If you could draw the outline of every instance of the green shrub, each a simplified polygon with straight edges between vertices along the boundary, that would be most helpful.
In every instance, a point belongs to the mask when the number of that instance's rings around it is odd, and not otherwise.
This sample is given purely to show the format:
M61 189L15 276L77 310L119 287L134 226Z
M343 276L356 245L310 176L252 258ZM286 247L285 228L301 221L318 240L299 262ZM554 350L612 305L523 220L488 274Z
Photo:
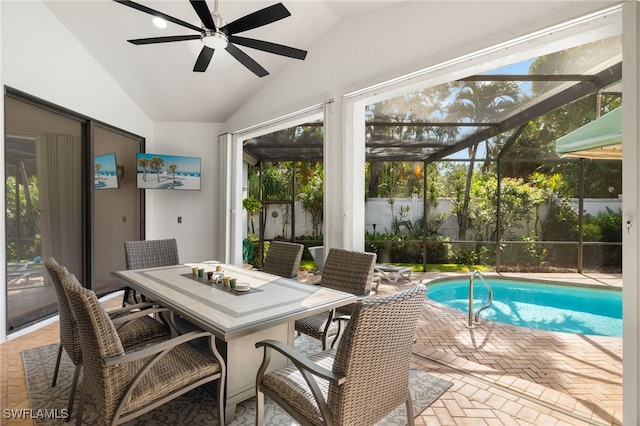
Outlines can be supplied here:
M430 236L426 246L426 263L430 264L433 263L450 263L454 257L453 254L452 246L448 237L440 236Z
M599 226L601 233L601 239L598 241L609 242L622 242L622 214L620 210L617 212L613 212L608 206L605 212L599 212L593 221Z

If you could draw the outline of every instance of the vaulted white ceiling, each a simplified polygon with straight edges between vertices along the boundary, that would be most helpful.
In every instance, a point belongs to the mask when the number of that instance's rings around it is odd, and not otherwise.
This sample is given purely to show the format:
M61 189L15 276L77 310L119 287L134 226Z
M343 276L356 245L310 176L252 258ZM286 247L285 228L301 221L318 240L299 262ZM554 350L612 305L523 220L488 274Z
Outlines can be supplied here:
M118 83L153 121L224 122L257 91L286 66L298 60L239 46L243 50L267 70L271 74L260 79L224 50L217 49L206 72L198 73L192 71L203 44L196 40L137 46L127 42L128 39L197 34L192 30L170 22L164 30L154 26L150 15L109 0L87 1L45 0L45 4L69 31ZM290 17L237 35L264 40L309 51L307 61L313 56L312 44L342 19L388 6L399 1L284 0L284 4L291 13ZM202 23L188 0L137 0L138 3L199 27ZM276 3L268 0L236 1L224 0L219 2L218 11L227 23ZM214 11L214 0L208 0L209 10Z

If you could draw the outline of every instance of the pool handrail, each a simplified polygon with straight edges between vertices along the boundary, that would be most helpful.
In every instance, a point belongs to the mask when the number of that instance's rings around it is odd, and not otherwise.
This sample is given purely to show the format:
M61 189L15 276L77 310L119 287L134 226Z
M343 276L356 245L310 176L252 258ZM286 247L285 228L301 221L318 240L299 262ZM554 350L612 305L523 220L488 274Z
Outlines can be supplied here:
M479 324L479 316L482 311L487 308L491 306L493 298L493 293L492 289L481 272L476 270L471 273L469 280L469 307L468 328L474 328L475 324ZM477 310L474 318L473 311L473 290L474 278L477 278L482 282L487 289L489 294L488 300L486 304Z

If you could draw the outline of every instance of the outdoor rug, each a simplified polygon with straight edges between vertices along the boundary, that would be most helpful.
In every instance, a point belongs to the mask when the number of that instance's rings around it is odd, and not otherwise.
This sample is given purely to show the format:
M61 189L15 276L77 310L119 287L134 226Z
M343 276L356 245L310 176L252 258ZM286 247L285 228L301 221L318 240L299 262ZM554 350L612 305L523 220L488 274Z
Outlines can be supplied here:
M29 396L31 404L31 415L36 425L66 425L63 418L67 404L74 367L67 355L63 354L56 388L50 386L58 348L58 343L24 351L23 355ZM198 388L125 424L128 425L210 425L217 424L216 400L206 389ZM444 393L453 383L439 378L420 370L412 368L410 372L410 384L414 405L414 414L418 415ZM276 404L265 398L265 425L296 425L297 423ZM237 405L235 418L231 425L255 425L255 397ZM388 426L406 424L405 408L403 404L378 424ZM100 425L94 402L88 397L86 402L83 425ZM303 336L296 339L296 347L307 353L316 350L320 350L319 341ZM79 389L71 419L74 423L80 397Z

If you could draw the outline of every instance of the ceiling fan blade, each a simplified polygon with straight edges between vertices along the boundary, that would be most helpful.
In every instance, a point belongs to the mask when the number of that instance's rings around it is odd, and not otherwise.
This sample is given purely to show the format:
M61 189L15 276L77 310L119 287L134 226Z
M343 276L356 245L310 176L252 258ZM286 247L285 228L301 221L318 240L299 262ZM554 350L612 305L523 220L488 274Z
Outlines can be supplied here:
M202 22L206 28L215 31L216 27L214 22L210 11L205 1L206 0L189 0L192 6Z
M201 35L184 35L182 36L172 36L156 37L146 38L127 40L129 42L135 45L142 45L151 44L172 42L192 40L199 40Z
M278 3L247 15L236 20L226 25L222 29L229 34L233 34L249 30L269 24L290 16L291 14L282 3Z
M226 48L227 52L228 52L241 63L247 68L259 77L263 77L269 74L265 69L254 60L241 50L231 43L229 43Z
M151 15L159 17L165 20L196 31L201 32L202 29L191 24L163 13L147 7L129 0L113 0L116 2L135 9Z
M195 63L193 71L196 72L205 72L211 60L215 50L210 48L204 45Z
M306 58L307 53L306 51L291 47L265 41L242 37L232 35L228 38L230 42L263 51L270 53L293 58L303 60Z

